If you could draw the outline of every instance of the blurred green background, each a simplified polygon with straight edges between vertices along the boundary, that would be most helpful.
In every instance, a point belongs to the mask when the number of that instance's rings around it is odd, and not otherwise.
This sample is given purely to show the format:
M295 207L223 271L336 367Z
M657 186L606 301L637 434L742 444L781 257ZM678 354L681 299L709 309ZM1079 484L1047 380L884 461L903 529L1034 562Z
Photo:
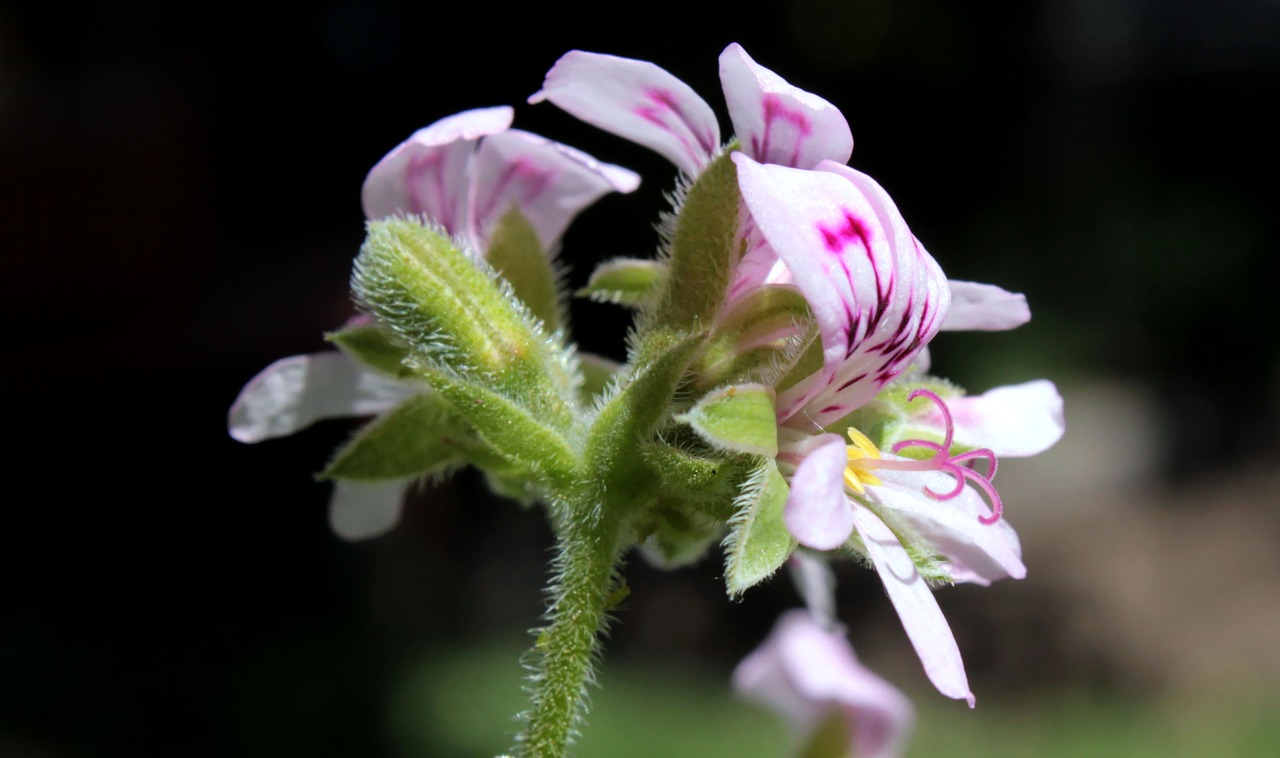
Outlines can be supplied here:
M931 0L794 0L741 5L673 3L448 7L390 0L341 0L297 6L234 2L196 8L145 0L0 5L0 271L6 284L8 480L0 554L0 756L490 756L506 747L520 701L519 653L539 615L551 539L538 514L494 499L471 472L415 497L399 530L371 543L343 544L325 526L326 487L310 478L353 426L331 421L295 437L247 448L225 436L225 411L244 382L276 357L324 349L320 334L348 317L347 275L362 236L359 185L374 161L418 127L465 108L514 103L517 124L642 172L645 184L634 196L606 198L570 228L563 249L575 285L604 257L648 254L657 238L650 225L675 177L664 160L525 99L560 54L574 47L654 60L696 88L723 117L715 57L732 40L797 85L826 96L848 115L856 141L852 164L878 178L947 273L1027 293L1035 319L1011 334L946 334L933 343L934 368L974 390L1044 376L1057 381L1067 401L1068 436L1040 459L1001 462L1002 492L1031 569L1026 581L940 591L980 703L974 712L931 691L874 575L841 565L840 614L863 661L912 695L920 715L911 755L1252 756L1280 754L1280 447L1280 352L1275 335L1276 123L1272 110L1280 82L1280 5L1268 0L1050 0L966 3ZM634 559L581 756L779 756L794 746L782 723L732 698L727 675L797 597L783 578L727 602L715 554L692 569L663 574ZM627 314L604 305L573 305L583 349L620 358Z

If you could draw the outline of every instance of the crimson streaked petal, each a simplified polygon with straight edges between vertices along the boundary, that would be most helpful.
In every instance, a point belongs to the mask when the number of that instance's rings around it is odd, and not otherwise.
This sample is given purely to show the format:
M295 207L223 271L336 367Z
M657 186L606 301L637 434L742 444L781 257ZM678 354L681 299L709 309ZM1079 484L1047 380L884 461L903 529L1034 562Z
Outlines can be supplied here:
M610 191L631 192L639 186L639 175L622 167L600 162L583 152L527 132L511 129L485 138L478 147L472 173L474 185L470 218L474 227L469 231L478 249L487 249L489 236L504 214L514 207L532 224L544 249L550 249L574 217L583 209Z
M853 138L847 121L837 108L823 98L793 86L772 71L757 64L738 43L732 43L720 55L720 76L729 113L737 137L743 151L759 162L810 169L826 158L843 164L849 160L853 147Z
M468 171L478 138L505 131L511 124L514 111L509 105L465 111L446 118L420 129L382 158L369 172L362 189L362 200L365 216L372 220L398 214L421 214L442 225L452 234L464 231L469 180Z
M927 584L918 572L910 556L891 529L877 516L861 505L854 505L854 523L865 544L867 552L878 574L929 679L942 694L957 699L965 699L972 708L976 700L969 688L960 652L948 624Z
M874 396L882 386L909 367L915 356L936 334L950 297L940 267L912 235L888 195L869 176L825 160L816 172L758 163L742 153L735 153L740 189L754 223L770 247L789 268L793 281L807 299L820 328L824 363L822 370L779 395L779 419L821 426L842 417Z
M975 330L980 331L999 331L1012 329L1029 322L1031 315L1024 295L1007 291L995 285L951 279L948 283L951 296L951 306L941 327L945 331Z
M712 108L685 83L651 62L581 51L571 51L560 58L545 77L542 89L529 98L530 103L549 101L581 120L649 148L669 159L685 174L696 175L719 147L720 135L718 123Z

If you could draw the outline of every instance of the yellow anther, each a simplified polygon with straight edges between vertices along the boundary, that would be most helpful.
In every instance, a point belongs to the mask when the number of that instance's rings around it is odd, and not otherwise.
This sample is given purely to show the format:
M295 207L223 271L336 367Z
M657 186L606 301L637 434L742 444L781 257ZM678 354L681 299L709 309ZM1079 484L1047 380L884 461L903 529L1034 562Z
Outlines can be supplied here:
M855 428L850 427L847 432L849 439L853 443L847 446L847 456L848 464L844 473L844 483L853 491L858 494L865 494L864 485L879 485L883 483L870 471L873 467L871 460L881 459L881 453L873 442L864 434Z

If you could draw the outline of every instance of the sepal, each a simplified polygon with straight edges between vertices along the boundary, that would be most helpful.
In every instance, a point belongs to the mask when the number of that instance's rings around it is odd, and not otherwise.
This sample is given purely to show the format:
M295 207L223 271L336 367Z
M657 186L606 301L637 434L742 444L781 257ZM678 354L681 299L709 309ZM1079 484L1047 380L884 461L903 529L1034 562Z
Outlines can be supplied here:
M574 293L579 297L585 297L597 302L604 302L639 308L652 304L661 293L668 277L668 267L664 262L640 259L618 258L600 264L591 275L586 285Z
M383 324L371 319L367 319L360 323L350 324L335 332L329 332L324 335L325 339L333 344L349 356L378 371L399 378L407 378L412 376L412 372L403 363L409 352L408 346Z
M465 424L437 393L426 391L411 397L365 426L347 444L340 448L319 478L369 482L423 476L439 472L464 462L464 441L471 436Z
M707 394L689 411L676 417L676 420L690 425L701 438L718 448L733 452L774 457L778 452L777 426L773 388L758 384L741 384L721 388Z
M735 512L729 523L729 532L723 543L726 561L725 570L726 587L730 596L736 596L775 573L797 547L797 542L791 535L783 521L783 511L790 491L773 458L762 457L758 465L745 482L734 506Z
M510 285L514 293L525 305L533 316L541 321L547 333L553 333L565 326L564 308L559 289L559 276L547 252L543 247L533 226L519 210L512 208L500 220L493 231L486 257L488 262Z

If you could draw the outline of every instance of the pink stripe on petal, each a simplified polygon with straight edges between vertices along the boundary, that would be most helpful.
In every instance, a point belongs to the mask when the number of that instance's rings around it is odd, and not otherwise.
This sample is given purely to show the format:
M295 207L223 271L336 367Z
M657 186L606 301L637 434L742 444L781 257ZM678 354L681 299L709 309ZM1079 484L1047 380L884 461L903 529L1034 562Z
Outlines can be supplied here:
M583 121L652 149L670 160L684 173L694 175L705 165L719 145L719 127L711 107L687 85L663 69L650 62L580 51L571 51L560 58L547 74L542 89L529 98L530 103L549 101Z
M733 42L720 55L720 76L731 120L744 151L757 161L807 169L826 159L844 163L848 161L853 149L853 139L847 121L837 108L825 99L791 85L772 71L757 64L739 44Z

